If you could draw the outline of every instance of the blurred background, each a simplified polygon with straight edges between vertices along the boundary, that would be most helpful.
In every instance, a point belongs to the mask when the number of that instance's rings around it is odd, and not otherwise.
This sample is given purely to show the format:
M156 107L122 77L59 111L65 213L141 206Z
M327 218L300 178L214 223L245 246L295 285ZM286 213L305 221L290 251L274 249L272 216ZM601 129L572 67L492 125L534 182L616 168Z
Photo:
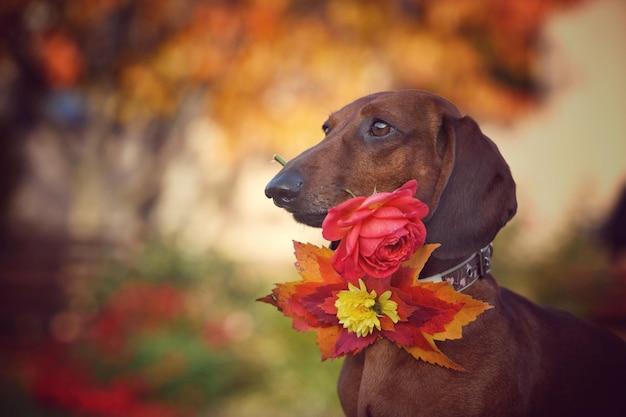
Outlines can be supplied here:
M626 179L626 3L622 0L518 0L514 1L410 0L384 2L369 0L177 0L2 0L0 6L0 396L4 416L224 416L341 416L335 388L341 360L322 362L312 335L292 331L289 321L271 307L253 301L269 292L273 283L295 280L291 239L322 244L320 232L297 224L263 196L264 186L281 167L270 159L275 152L288 159L322 139L321 125L330 112L363 95L382 90L418 88L442 94L475 119L500 148L518 182L519 215L497 238L494 273L501 283L538 302L563 308L626 336L626 199L622 192Z

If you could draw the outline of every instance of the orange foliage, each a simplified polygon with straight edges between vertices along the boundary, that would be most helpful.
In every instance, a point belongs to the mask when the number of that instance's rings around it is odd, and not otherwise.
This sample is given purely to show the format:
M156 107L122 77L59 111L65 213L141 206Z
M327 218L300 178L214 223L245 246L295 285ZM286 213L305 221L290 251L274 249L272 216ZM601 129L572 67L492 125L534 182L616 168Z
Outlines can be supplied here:
M540 28L547 16L557 8L574 4L576 0L534 0L469 2L462 0L419 0L382 3L371 0L320 1L308 3L293 0L199 1L180 2L169 0L79 0L70 2L43 2L51 11L42 31L53 29L54 35L35 34L50 85L68 87L80 81L114 86L112 101L119 107L111 115L124 123L139 117L161 116L175 113L193 90L205 89L210 104L207 112L224 127L234 151L280 148L289 150L303 147L293 137L294 133L302 134L302 126L316 126L332 109L354 98L377 90L412 88L428 89L447 97L475 116L508 120L535 103L539 89L535 68L539 53ZM98 48L107 44L108 58L100 58ZM98 59L99 73L92 72L94 58Z
M61 32L54 32L49 34L44 34L36 39L36 46L46 78L50 85L57 87L69 86L75 84L78 80L83 71L84 62L82 56L74 39Z

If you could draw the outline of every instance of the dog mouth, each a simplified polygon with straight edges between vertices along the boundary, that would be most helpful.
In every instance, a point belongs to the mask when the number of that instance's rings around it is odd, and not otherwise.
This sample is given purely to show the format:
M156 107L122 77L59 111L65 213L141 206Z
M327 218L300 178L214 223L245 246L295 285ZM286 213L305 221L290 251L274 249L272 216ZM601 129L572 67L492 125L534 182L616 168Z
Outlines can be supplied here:
M323 221L327 215L327 211L321 213L292 213L294 219L300 223L307 225L312 227L321 228ZM330 242L328 246L332 251L335 251L339 245L341 241L340 240L336 240Z
M313 227L317 228L321 228L324 220L328 212L327 211L317 212L319 213L313 212L292 212L293 217L297 222Z

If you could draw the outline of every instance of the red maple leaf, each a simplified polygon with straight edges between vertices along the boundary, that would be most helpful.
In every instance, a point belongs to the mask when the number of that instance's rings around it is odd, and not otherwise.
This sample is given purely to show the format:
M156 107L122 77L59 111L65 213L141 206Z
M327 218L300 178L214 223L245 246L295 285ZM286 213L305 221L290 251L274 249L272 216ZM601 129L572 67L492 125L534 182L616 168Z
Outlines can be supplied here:
M397 317L395 321L390 315L377 311L378 327L370 323L364 334L358 335L340 322L337 305L339 293L358 290L355 282L344 279L333 268L330 260L333 254L330 249L294 242L297 268L302 280L276 285L271 294L258 300L276 306L283 314L292 319L293 327L300 331L315 331L323 360L357 353L380 338L387 338L406 350L417 359L459 370L463 369L444 355L435 344L435 340L458 339L462 334L461 329L491 306L486 303L455 291L448 283L421 283L416 279L429 256L440 245L425 245L421 248L391 276L385 278L363 277L359 282L366 290L361 289L363 295L373 299L380 304L384 293L390 292L388 299Z

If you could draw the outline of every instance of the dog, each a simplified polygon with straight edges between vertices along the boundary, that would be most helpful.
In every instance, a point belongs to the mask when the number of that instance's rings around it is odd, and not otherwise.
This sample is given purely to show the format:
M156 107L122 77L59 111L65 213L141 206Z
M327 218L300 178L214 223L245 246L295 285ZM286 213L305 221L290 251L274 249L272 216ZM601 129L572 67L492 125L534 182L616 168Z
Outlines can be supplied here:
M466 371L456 371L417 360L388 340L381 339L358 354L345 357L338 381L338 395L346 417L485 416L626 416L626 343L613 334L564 312L536 305L519 295L499 286L491 275L484 272L464 293L494 306L463 329L463 338L438 343L439 348ZM419 185L416 197L428 205L430 214L423 220L427 230L427 243L440 243L420 274L420 278L433 276L461 265L474 253L483 254L498 232L517 212L515 184L508 166L493 142L483 134L474 119L462 115L455 105L438 95L418 90L377 93L362 97L333 113L323 125L325 139L288 162L268 184L264 192L275 204L291 213L297 222L320 228L329 208L348 199L347 188L356 195L370 195L374 191L393 191L409 180L416 179Z

